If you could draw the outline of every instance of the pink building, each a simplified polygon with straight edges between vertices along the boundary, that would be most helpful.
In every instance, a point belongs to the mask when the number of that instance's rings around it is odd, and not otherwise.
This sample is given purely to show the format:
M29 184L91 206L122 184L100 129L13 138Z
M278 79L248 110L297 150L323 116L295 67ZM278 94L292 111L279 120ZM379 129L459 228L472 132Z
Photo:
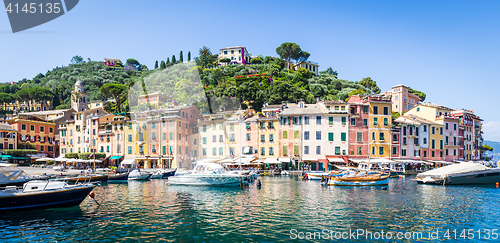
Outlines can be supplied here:
M355 162L358 162L358 160L368 158L369 154L369 147L368 149L369 141L369 103L364 101L358 96L351 96L348 101L351 111L349 131L349 159Z
M401 84L395 86L393 86L391 90L384 93L384 95L392 97L392 111L400 113L405 112L409 110L418 104L421 100L419 96L413 94L408 92L408 87L405 86Z

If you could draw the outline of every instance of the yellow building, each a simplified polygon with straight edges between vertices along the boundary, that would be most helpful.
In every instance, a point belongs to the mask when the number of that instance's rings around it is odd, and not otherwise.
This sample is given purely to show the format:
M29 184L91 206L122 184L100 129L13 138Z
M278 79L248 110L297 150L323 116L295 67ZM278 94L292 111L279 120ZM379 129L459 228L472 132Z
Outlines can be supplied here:
M154 107L156 107L158 108L172 102L171 99L161 93L154 92L156 93L141 95L138 97L138 103L139 105L144 104L148 104Z
M246 47L241 46L237 46L233 47L229 47L220 49L219 60L219 65L225 65L228 63L220 62L221 59L230 59L230 63L237 64L241 64L246 65L244 64L249 64L251 59L251 55L252 54L247 51Z
M391 98L380 96L368 96L366 98L369 103L369 146L370 156L374 158L389 158L391 155L391 131L392 123Z
M7 124L0 124L0 137L1 141L0 146L0 153L4 151L2 150L9 149L17 149L17 143L18 131L11 126Z
M279 158L279 135L278 131L279 126L278 121L277 110L281 108L281 105L268 105L262 109L263 116L258 116L258 157L262 160L269 158Z

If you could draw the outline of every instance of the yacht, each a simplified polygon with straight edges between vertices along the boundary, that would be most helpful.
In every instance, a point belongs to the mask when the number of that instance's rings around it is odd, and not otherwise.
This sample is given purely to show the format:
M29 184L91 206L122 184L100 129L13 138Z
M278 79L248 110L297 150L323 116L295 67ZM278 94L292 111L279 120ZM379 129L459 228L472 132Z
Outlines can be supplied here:
M135 170L134 170L128 174L128 180L148 180L152 175L151 173Z
M65 181L40 181L36 180L25 183L22 188L14 186L7 186L4 190L0 190L0 211L33 209L75 206L80 204L87 196L91 192L95 185L91 184L68 185Z
M221 165L214 163L198 163L195 167L190 174L181 175L177 176L169 177L168 182L172 185L185 185L208 186L240 185L248 181L249 175L242 174L238 173L234 173L226 171Z
M484 165L477 163L463 162L458 164L454 164L417 174L419 175L413 180L420 184L428 184L451 185L482 184L494 184L500 181L500 168L489 168Z

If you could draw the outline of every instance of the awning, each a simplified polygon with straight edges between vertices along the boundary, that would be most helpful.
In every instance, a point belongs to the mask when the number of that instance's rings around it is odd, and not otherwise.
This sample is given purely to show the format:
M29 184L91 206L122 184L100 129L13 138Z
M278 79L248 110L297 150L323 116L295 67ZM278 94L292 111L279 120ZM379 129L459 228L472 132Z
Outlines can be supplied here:
M54 158L50 158L46 157L47 158L42 158L36 159L37 162L41 162L52 161L56 160Z
M11 157L10 159L24 160L28 160L30 158L28 157Z
M373 158L375 159L370 159L369 162L372 163L394 163L395 161L389 159L383 158Z
M306 157L301 159L304 161L318 161L318 158L308 157Z
M327 158L329 162L337 162L341 163L345 162L344 159L340 158Z
M368 160L368 158L356 159L358 158L349 158L349 160L356 163L367 162Z
M127 159L123 160L120 164L123 165L129 165L135 163L135 159Z
M279 160L278 158L279 162L283 163L287 163L291 162L291 159L289 158L279 158Z
M428 162L436 163L447 164L455 164L452 162L442 161L428 160Z
M243 150L244 155L245 154L249 154L250 152L250 147L244 147Z
M247 164L256 159L256 157L252 156L247 156L249 157L241 156L243 157L236 158L232 160L234 164L235 163L242 164Z
M0 157L2 157L4 159L9 159L13 156L9 155L0 155Z
M419 160L403 159L395 159L396 162L407 163L423 163L423 161Z
M275 158L266 158L263 162L263 163L270 164L279 164L283 162L288 163L290 162L289 158L288 161L281 161L281 159L279 160Z
M321 163L328 163L328 160L326 159L319 159L317 160Z
M113 156L108 159L119 159L123 157L124 156Z
M55 161L66 161L67 159L61 156L57 158L56 157Z

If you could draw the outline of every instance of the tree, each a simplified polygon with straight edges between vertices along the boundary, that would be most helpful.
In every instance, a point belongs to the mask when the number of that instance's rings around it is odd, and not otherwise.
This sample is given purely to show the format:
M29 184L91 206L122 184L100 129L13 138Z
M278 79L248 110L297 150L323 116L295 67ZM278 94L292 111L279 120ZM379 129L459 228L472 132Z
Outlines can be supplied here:
M481 147L482 150L493 151L493 147L492 147L489 145L482 145L482 149Z
M187 56L188 60L187 59L188 62L191 61L191 54L189 50L188 52L188 58Z
M127 59L126 64L129 64L135 66L137 68L139 68L141 64L135 59L131 58L129 59Z
M83 62L83 58L80 56L77 55L75 56L71 59L71 63L73 64L77 64Z
M354 95L359 95L366 94L365 90L361 89L358 89L351 91L348 95L347 99L350 99L348 98Z
M210 64L211 60L212 54L209 48L205 46L203 46L199 51L199 56L197 59L197 65L201 66L201 67L205 68Z
M156 60L155 65L155 67L153 68L158 69L158 60Z
M232 61L228 58L223 58L218 61L221 62L222 64L222 62L227 64L228 63Z
M25 88L23 89L21 89L14 94L16 95L14 95L18 101L22 102L26 102L28 105L28 110L30 110L30 104L29 100L31 99L29 89Z
M165 69L166 67L166 65L164 61L162 60L160 65L160 69Z
M268 64L269 63L273 62L274 60L274 58L270 56L266 56L264 59L264 63Z
M179 60L180 63L183 63L183 53L184 52L180 51Z
M280 57L288 62L287 64L287 68L289 68L289 64L290 64L292 59L298 62L307 60L310 55L308 52L302 51L299 45L295 43L286 42L286 43L281 44L280 46L276 48L276 52Z
M359 84L372 91L373 93L378 94L382 91L380 89L377 85L376 81L372 80L370 77L366 77L368 78L365 78L361 81L356 82L356 84Z
M413 88L408 87L408 92L416 95L419 96L419 97L421 100L422 103L426 98L426 94L420 91L412 89Z
M1 101L4 105L4 110L6 110L7 103L8 104L14 102L16 100L14 96L12 94L6 93L0 93L0 103Z
M177 63L175 55L172 55L172 62L173 64Z
M109 97L111 96L115 99L118 111L118 113L121 113L121 97L127 90L127 86L122 84L108 83L102 86L99 90L102 95Z
M333 70L330 66L327 70L319 72L321 73L319 74L326 74L335 76L336 79L338 77L338 73L337 71L333 71Z
M259 64L263 63L263 60L261 58L257 57L258 58L252 58L250 61L251 64Z

